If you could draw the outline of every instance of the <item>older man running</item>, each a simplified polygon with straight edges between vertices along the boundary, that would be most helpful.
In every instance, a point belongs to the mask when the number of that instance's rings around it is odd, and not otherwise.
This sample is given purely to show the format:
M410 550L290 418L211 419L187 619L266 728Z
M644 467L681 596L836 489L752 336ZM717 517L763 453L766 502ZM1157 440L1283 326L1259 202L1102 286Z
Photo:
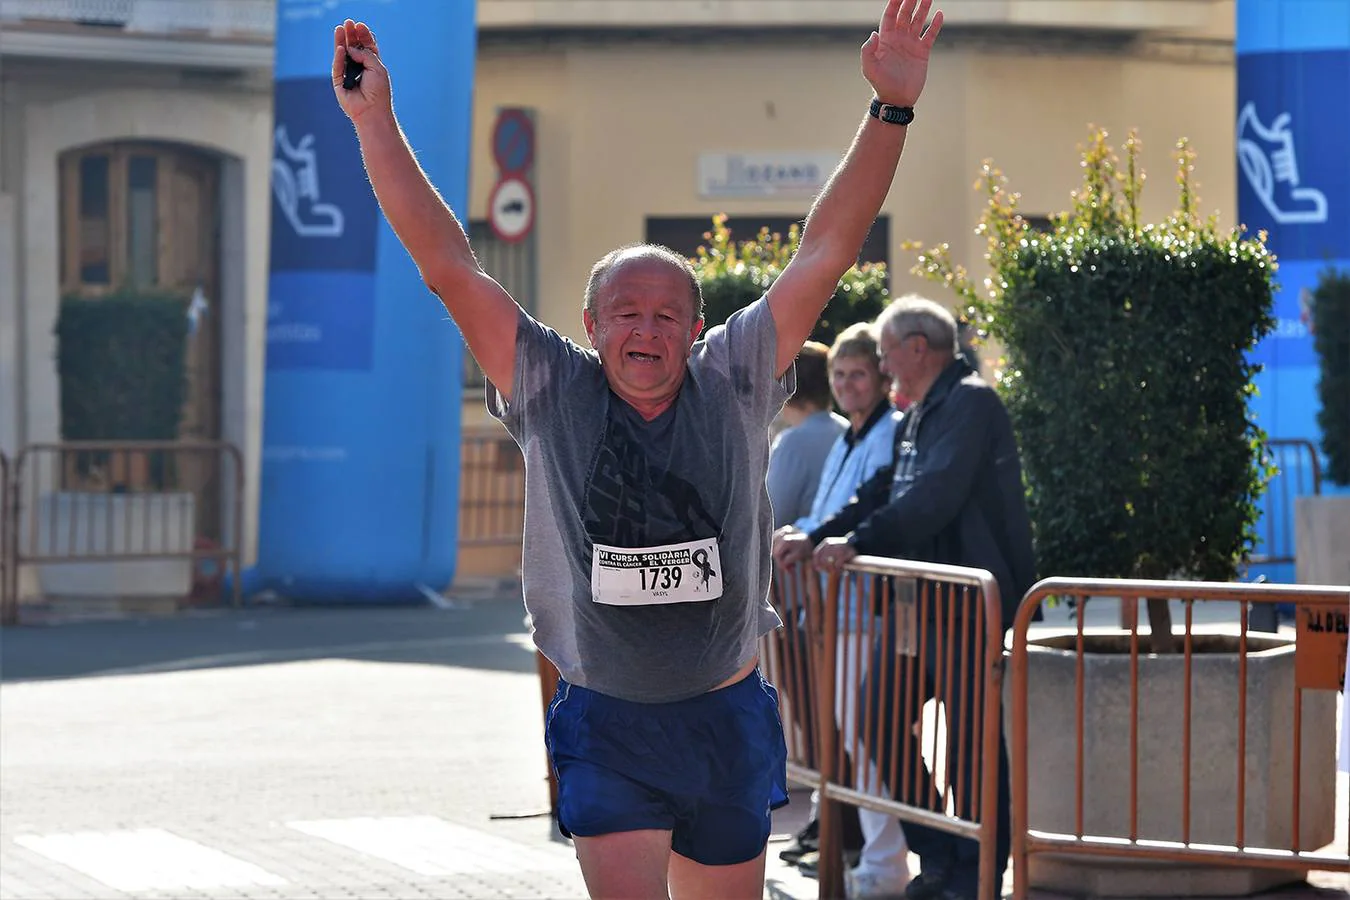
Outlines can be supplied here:
M861 72L875 94L851 145L810 211L798 252L764 296L703 335L702 296L689 262L665 248L639 244L614 250L595 264L586 288L582 317L592 350L584 349L532 318L478 264L461 225L423 173L394 115L389 75L369 27L349 20L336 29L332 82L339 104L354 123L368 174L381 208L430 289L442 300L488 379L487 403L523 449L526 475L524 595L536 645L562 675L546 724L546 741L559 784L558 823L572 838L591 896L761 898L771 809L786 802L784 741L774 691L757 672L757 642L780 623L768 602L771 516L765 485L769 424L792 389L792 363L844 273L854 262L892 182L942 21L941 11L928 20L930 0L891 0L861 52ZM364 67L364 75L350 90L342 82L347 57Z

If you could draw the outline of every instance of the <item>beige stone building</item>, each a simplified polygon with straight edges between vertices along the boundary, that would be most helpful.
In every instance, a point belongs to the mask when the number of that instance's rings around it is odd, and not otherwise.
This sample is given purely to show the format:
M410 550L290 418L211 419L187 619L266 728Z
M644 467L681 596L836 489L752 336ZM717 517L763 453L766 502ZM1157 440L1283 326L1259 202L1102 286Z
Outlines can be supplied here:
M0 448L12 455L23 445L60 438L59 390L52 335L59 296L97 293L128 278L204 294L211 306L191 355L192 387L184 436L225 439L239 446L245 460L243 534L248 557L256 542L272 147L271 72L274 0L0 0ZM543 321L581 338L580 297L590 263L616 244L656 238L690 252L714 213L727 212L739 234L804 217L814 190L848 143L871 95L858 70L858 50L880 10L875 0L478 0L479 43L468 216L483 259ZM866 253L892 264L894 289L930 289L906 272L913 259L899 246L905 240L952 243L956 258L977 269L983 249L972 233L982 199L971 189L983 159L992 158L1010 177L1028 215L1062 210L1077 180L1077 148L1094 122L1120 138L1137 127L1150 180L1142 206L1149 217L1163 216L1173 204L1171 147L1183 135L1196 148L1202 206L1230 225L1235 219L1233 0L944 0L947 20L897 179ZM536 147L532 177L537 214L527 243L503 245L484 224L496 173L489 146L495 113L506 106L533 111ZM463 404L466 429L488 424L477 389L468 386ZM344 4L322 2L336 19Z

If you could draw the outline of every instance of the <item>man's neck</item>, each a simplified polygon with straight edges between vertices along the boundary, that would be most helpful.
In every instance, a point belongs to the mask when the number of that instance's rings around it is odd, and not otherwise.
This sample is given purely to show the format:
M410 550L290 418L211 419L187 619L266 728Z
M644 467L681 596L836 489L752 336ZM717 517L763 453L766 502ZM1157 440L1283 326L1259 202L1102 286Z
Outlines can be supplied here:
M947 357L934 370L926 374L924 379L915 386L915 395L914 400L921 403L926 401L934 386L956 357Z

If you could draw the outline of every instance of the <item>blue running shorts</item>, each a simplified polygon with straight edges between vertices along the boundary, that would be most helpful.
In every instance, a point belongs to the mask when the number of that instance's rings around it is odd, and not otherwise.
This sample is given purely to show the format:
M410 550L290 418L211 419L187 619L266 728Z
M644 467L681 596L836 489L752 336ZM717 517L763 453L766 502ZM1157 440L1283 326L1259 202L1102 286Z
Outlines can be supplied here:
M757 669L742 680L724 688L682 701L650 704L622 700L561 681L547 713L545 740L558 784L558 821L564 836L588 837L631 830L655 829L672 831L672 850L704 865L731 865L755 859L765 848L771 827L771 811L786 804L786 749L775 690Z

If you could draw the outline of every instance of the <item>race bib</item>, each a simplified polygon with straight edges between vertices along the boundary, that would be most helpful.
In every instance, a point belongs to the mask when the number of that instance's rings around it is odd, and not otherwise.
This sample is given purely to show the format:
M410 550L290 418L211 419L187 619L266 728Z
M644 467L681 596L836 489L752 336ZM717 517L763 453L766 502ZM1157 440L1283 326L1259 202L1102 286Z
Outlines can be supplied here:
M723 582L718 543L715 537L691 542L644 548L621 548L598 544L594 544L592 570L592 593L594 602L612 605L651 605L714 600L722 596Z

